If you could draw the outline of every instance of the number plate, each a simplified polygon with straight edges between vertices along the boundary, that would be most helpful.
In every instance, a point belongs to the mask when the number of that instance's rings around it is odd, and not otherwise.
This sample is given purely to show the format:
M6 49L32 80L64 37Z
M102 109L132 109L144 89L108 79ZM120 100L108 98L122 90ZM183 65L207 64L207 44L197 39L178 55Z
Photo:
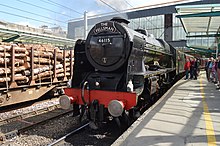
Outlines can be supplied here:
M99 43L104 44L102 43L107 44L111 44L112 42L112 38L106 38L108 37L104 38L99 38L97 39L97 43Z

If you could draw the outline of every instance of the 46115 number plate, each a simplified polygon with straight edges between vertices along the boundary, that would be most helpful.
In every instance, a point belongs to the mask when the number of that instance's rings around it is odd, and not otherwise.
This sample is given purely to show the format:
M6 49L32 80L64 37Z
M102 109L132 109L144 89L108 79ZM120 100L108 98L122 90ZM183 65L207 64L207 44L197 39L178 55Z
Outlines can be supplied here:
M98 38L97 40L97 44L98 43L104 44L103 43L107 44L111 44L112 42L112 38Z

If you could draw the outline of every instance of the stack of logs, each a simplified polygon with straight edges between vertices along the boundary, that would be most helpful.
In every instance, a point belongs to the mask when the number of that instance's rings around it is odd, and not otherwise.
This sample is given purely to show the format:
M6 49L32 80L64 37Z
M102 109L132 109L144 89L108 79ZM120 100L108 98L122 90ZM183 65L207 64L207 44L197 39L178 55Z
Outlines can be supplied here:
M71 59L71 54L73 58L73 52L68 50L61 50L58 48L53 47L49 45L21 45L15 44L11 45L7 44L1 44L0 47L0 87L9 86L12 82L16 82L17 85L27 85L31 83L53 82L58 81L62 81L70 78L73 64L73 59Z

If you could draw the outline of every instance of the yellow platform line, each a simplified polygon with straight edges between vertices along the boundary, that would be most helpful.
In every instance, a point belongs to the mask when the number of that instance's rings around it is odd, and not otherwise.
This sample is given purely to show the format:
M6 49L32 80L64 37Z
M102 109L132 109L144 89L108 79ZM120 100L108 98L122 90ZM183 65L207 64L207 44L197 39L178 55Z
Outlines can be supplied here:
M200 89L202 98L203 108L204 112L203 113L205 121L206 129L206 133L208 142L208 146L216 146L216 139L214 130L211 116L209 112L208 106L205 99L206 98L204 93L204 89L202 85L202 80L200 77Z

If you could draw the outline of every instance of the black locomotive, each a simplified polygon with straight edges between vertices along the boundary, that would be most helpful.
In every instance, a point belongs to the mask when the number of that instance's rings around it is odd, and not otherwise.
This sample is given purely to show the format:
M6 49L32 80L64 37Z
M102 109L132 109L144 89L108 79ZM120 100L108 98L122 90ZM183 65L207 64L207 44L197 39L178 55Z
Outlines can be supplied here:
M77 40L74 51L74 70L71 87L65 89L65 95L60 97L60 105L65 109L69 108L72 103L73 105L75 114L80 114L87 113L88 118L96 124L105 121L107 117L113 117L116 119L134 119L138 117L142 109L151 102L153 98L172 82L182 71L186 56L182 57L174 48L163 40L159 39L155 39L152 35L141 29L133 30L128 27L128 21L121 18L114 18L110 20L98 23L91 29L86 40Z

